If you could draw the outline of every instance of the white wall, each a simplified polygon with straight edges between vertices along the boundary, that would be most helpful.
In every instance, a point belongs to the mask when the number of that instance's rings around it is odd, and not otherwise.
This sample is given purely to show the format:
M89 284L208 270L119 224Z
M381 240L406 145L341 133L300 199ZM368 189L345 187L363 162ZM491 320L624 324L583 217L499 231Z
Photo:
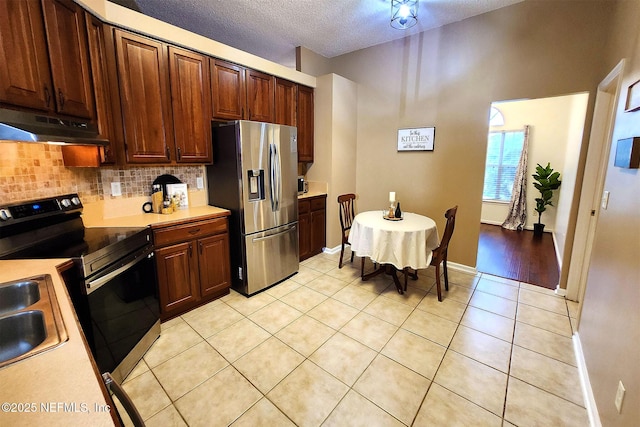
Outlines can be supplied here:
M528 148L527 195L527 208L528 216L525 228L532 229L538 218L535 209L535 198L540 194L533 186L532 176L538 163L544 166L549 162L553 168L561 173L562 186L554 195L554 206L548 206L542 217L542 222L546 224L545 231L561 232L560 255L564 246L569 219L569 212L575 185L579 153L588 97L587 93L563 96L529 100L495 102L491 104L502 112L506 123L502 126L492 126L489 131L510 131L523 129L525 125L530 125L530 136ZM508 204L489 202L482 202L481 222L501 225L508 213Z

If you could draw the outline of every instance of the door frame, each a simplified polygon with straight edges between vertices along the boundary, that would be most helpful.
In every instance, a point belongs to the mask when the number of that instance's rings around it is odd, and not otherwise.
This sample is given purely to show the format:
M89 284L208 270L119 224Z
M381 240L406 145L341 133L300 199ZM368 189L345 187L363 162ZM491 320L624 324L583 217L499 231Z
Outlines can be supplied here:
M598 85L588 149L584 172L570 264L567 278L566 299L581 302L584 296L597 223L600 211L603 187L612 143L612 137L625 63L623 58Z

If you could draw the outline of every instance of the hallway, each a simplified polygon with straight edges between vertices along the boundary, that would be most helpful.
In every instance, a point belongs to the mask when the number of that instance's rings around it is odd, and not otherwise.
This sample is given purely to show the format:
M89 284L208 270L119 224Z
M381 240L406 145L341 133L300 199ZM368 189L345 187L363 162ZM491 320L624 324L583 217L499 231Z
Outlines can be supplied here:
M541 238L534 238L533 232L528 230L520 231L507 230L497 225L481 224L478 250L477 271L532 284L554 290L559 282L559 272L554 245L551 233L544 233Z

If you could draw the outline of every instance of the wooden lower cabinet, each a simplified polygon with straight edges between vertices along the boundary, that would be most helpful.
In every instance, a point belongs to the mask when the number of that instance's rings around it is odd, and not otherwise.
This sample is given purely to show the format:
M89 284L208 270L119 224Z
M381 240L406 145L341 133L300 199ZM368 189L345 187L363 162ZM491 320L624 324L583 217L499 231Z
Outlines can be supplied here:
M161 319L165 320L183 313L199 305L229 293L231 283L230 278L229 243L227 218L216 218L208 220L196 221L165 227L154 228L155 253L158 277Z
M326 195L321 195L298 200L299 242L300 261L321 253L326 243Z

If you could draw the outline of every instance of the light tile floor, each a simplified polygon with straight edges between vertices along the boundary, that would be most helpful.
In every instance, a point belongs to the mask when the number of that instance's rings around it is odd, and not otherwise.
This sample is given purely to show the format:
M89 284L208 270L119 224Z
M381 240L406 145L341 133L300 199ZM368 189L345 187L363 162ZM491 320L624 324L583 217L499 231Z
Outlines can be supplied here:
M364 283L359 279L359 258L338 270L336 255L321 254L302 263L298 275L249 299L235 292L163 324L161 336L123 384L149 426L405 426L530 426L588 426L588 418L584 406L571 338L577 307L547 289L483 274L471 275L449 269L450 290L437 302L433 269L420 271L418 281L409 281L408 293L398 294L390 276L382 275Z

